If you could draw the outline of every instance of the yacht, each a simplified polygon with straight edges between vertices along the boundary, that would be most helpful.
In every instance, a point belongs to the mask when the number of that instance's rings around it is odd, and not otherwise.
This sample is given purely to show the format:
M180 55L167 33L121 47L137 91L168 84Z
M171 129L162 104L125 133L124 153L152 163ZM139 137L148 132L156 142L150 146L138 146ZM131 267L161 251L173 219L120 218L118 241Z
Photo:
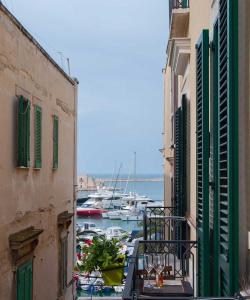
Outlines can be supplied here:
M78 216L87 216L100 215L107 210L105 210L102 207L99 203L92 201L88 200L90 201L88 201L79 207L77 207L76 211Z
M129 236L129 233L121 228L122 227L113 226L108 228L107 227L106 234L107 238L110 239L114 238L121 239L125 238Z

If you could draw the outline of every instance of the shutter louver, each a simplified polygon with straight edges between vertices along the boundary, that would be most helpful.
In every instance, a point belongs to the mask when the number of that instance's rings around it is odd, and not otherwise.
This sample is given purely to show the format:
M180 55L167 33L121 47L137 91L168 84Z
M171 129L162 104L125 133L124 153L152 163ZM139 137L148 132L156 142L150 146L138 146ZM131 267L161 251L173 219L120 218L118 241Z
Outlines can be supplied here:
M22 96L19 97L18 110L18 151L17 166L19 167L23 167L28 168L30 165L30 101Z
M57 169L58 167L58 149L59 151L58 140L59 122L58 117L54 115L53 118L53 169Z
M176 204L175 202L176 208L176 215L183 217L186 215L187 204L186 203L187 199L186 194L186 159L187 137L187 100L185 94L182 97L182 106L177 109L175 117L175 128L176 150L175 169L176 175L175 186ZM175 235L177 240L186 240L186 224L182 223L177 226Z
M182 127L182 112L181 107L179 107L176 112L175 117L175 140L176 144L175 161L175 200L176 214L177 216L181 216L182 208L182 177L183 173L182 166L182 154L183 150ZM179 226L178 225L175 229L175 239L177 240L181 240L181 231Z
M182 130L182 111L180 106L176 112L175 120L176 146L176 160L175 164L176 174L176 182L175 186L176 192L176 210L177 216L181 216L182 214L182 179L183 171L182 164L183 142L182 135L183 137Z
M41 107L37 106L35 106L35 140L35 149L34 153L35 157L35 168L41 168L42 164L42 146L41 142L42 138L42 112Z
M212 51L213 63L213 74L212 78L213 82L212 91L213 89L212 107L213 113L212 117L213 129L213 134L212 167L212 179L214 184L214 188L212 194L213 203L213 207L214 208L210 209L211 219L213 219L212 225L213 235L213 246L211 255L213 266L213 295L218 297L219 293L219 254L218 242L219 238L218 233L218 215L219 211L218 204L218 146L218 90L219 68L219 64L218 55L219 47L218 43L219 43L218 21L214 24L213 31L213 47Z
M63 292L67 287L67 274L68 256L68 242L67 238L63 238L65 239L61 240L61 265L60 269L61 279L61 291Z
M32 300L33 296L32 298L33 282L32 284L33 278L33 272L32 261L29 261L24 264L20 266L17 270L17 300Z
M238 63L237 44L238 46L237 34L238 3L234 0L219 0L219 92L218 115L218 185L219 233L219 264L220 296L231 296L238 291L238 196L238 123Z
M209 248L209 34L208 30L203 30L199 41L196 47L197 48L196 57L196 102L196 111L197 125L196 134L197 134L196 141L196 166L197 202L197 226L198 248L198 292L200 296L210 296L210 276L209 255L210 257Z

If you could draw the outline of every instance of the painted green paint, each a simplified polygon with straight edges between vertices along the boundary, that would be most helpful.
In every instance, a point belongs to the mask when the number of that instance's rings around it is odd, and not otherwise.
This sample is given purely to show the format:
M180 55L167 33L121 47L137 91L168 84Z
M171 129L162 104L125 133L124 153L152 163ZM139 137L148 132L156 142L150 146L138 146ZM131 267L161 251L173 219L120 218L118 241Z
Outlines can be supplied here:
M53 169L57 169L58 167L58 160L59 142L59 120L57 116L55 114L53 117Z
M212 119L213 125L213 180L214 184L213 205L213 247L212 252L213 274L212 278L213 282L213 295L216 296L219 294L219 246L218 242L219 238L219 229L218 225L219 215L218 190L218 107L218 90L219 68L218 52L219 48L218 44L219 42L218 19L213 26L213 36L212 59L212 88L213 92L212 96L213 120Z
M201 296L211 296L210 272L209 229L209 30L203 30L200 38L196 46L197 50L196 55L196 115L197 119L196 124L197 128L196 129L196 165L197 207L197 226L198 248L198 260L197 264L198 268L198 294Z
M224 296L230 296L234 294L238 291L238 270L239 248L238 224L239 220L238 211L239 200L238 191L238 48L238 1L232 0L219 0L219 89L218 124L218 191L219 213L218 228L219 226L219 295Z
M17 162L17 166L19 167L23 167L28 168L30 165L30 101L22 96L20 96L18 100L18 141Z
M181 216L182 212L182 187L183 167L183 141L182 137L183 135L182 116L182 112L181 107L179 107L176 112L175 117L175 130L176 150L175 168L176 172L175 186L176 204L176 212L178 216Z
M181 216L185 216L187 208L187 199L186 184L187 168L186 164L187 158L187 102L186 95L183 95L182 100L182 105L177 110L175 116L175 142L176 146L175 159L175 199L176 215ZM186 240L186 224L181 224L176 228L175 237L176 240Z
M68 253L68 241L67 237L62 240L61 239L61 244L60 267L60 280L61 292L62 294L67 287L67 277Z
M40 106L35 106L35 110L34 127L34 154L35 164L35 168L41 168L42 166L42 110Z
M189 0L183 0L183 8L188 8L189 6Z
M18 266L16 277L17 275L16 281L17 279L17 300L32 300L33 296L32 294L33 292L33 271L32 260L31 260L29 261L28 261L19 267Z

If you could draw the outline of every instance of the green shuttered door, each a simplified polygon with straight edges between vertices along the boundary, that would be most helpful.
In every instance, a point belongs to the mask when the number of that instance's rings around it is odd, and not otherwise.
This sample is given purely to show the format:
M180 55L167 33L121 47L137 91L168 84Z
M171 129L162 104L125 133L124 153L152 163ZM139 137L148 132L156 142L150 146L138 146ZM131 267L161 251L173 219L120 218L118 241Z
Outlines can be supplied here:
M219 268L220 296L226 296L233 295L238 289L238 147L238 74L238 67L237 63L238 59L237 48L238 43L237 36L237 21L238 5L236 0L219 0L219 92L218 115L218 196L219 219L218 221L219 235Z
M58 142L59 126L59 122L58 117L54 115L53 118L53 169L57 169L58 167Z
M35 168L41 168L42 164L42 146L41 142L42 136L42 112L41 107L37 106L35 106L35 128L34 132L35 138L34 136L35 147L34 151L35 161Z
M28 261L17 269L17 300L32 300L32 282L33 272L32 265L32 261Z
M30 101L22 96L19 97L18 110L18 154L17 163L18 167L29 167L30 165Z
M196 111L197 117L197 154L196 161L197 183L197 226L198 248L198 292L200 296L209 296L211 288L210 287L209 242L209 34L208 30L203 30L202 34L197 45L196 61L197 67L197 78L196 89L197 107Z

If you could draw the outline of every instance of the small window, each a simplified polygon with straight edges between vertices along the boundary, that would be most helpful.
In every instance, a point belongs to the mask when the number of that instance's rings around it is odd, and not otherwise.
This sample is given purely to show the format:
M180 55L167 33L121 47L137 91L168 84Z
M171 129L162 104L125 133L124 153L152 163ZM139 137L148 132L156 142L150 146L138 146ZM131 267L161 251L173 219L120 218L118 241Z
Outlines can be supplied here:
M35 110L34 129L34 154L35 164L35 168L41 168L42 166L42 140L42 111L41 107L37 106L35 106Z
M60 245L61 250L60 257L60 283L61 291L63 294L67 287L67 276L68 252L68 241L67 237L66 237L61 240Z
M17 291L17 300L32 300L33 286L33 267L32 260L30 260L18 267L17 272L17 285L16 283Z
M18 110L18 145L17 162L17 166L19 167L28 168L30 165L30 101L22 96L19 97Z
M57 169L58 167L58 147L59 149L58 141L59 125L59 121L57 116L55 114L53 117L53 169Z

